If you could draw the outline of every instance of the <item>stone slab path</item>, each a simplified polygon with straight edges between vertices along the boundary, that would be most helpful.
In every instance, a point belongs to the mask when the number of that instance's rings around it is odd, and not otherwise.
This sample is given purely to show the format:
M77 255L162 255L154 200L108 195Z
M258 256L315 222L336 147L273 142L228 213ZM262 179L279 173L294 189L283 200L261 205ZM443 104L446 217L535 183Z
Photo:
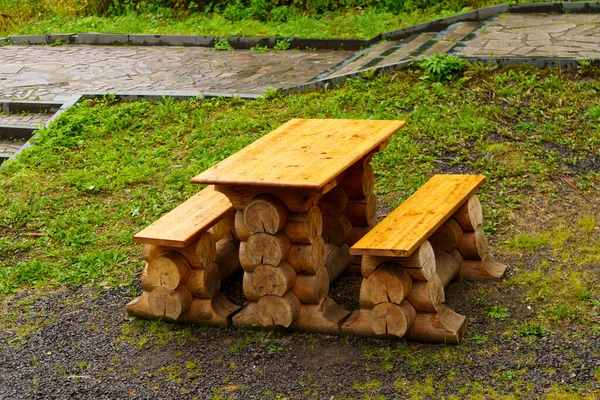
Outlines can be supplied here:
M457 54L463 56L485 56L542 57L595 58L600 57L600 14L510 14L498 19L484 29Z
M192 47L144 47L67 45L58 47L44 46L0 46L0 99L22 99L63 100L79 92L105 92L198 91L259 94L271 87L275 88L303 83L310 80L320 73L333 67L351 55L351 51L269 51L263 52L247 50L225 51L216 51L210 48Z

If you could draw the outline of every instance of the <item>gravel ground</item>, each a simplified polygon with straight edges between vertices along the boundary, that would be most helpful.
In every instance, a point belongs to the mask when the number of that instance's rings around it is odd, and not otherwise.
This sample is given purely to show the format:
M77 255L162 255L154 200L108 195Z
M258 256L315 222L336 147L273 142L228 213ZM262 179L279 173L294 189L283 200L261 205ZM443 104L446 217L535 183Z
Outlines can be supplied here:
M401 399L419 390L430 398L480 392L486 397L492 394L518 394L518 398L538 398L556 385L592 392L600 390L600 383L594 376L594 370L600 368L600 336L581 335L577 326L567 326L542 338L505 334L506 330L522 319L534 318L535 313L516 301L520 296L518 289L503 282L459 282L449 285L447 297L451 306L470 318L466 341L459 346L428 345L415 343L292 333L194 327L158 322L142 322L128 318L122 306L133 297L124 289L95 292L82 288L72 288L31 300L30 311L36 321L26 321L30 316L17 316L14 326L37 323L40 328L22 341L14 340L15 334L7 329L0 332L0 399L47 398L200 398L260 399L265 398L362 398L367 394ZM487 306L502 298L515 317L507 319L492 319L486 314ZM28 294L14 296L5 306L9 314L28 301ZM418 386L434 382L433 392ZM485 301L472 301L483 293L487 294Z

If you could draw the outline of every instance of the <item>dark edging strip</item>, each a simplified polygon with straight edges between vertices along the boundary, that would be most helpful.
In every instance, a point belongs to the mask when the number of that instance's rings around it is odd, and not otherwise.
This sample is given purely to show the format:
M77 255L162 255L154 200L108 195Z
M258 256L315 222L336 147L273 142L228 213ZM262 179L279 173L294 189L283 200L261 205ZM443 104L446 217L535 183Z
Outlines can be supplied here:
M479 9L393 31L383 33L370 39L324 39L285 37L236 37L180 35L144 34L111 34L99 33L59 34L50 34L15 36L0 39L0 44L9 41L15 44L54 44L58 42L77 44L102 45L171 46L185 46L214 47L215 39L224 37L234 49L249 49L256 46L272 48L281 40L290 40L290 49L341 50L349 50L356 51L384 40L401 40L415 34L446 29L451 25L460 22L480 22L504 13L589 13L600 12L600 2L551 2L549 3L523 3L511 5L499 5Z
M15 114L18 113L54 113L59 110L63 103L54 101L40 101L18 100L0 100L0 108L2 112Z

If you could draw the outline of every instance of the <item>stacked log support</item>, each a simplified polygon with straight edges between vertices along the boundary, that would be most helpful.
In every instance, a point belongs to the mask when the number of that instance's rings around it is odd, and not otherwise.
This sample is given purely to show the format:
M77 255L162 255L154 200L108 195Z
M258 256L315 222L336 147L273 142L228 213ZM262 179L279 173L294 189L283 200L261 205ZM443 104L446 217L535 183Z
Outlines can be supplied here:
M286 203L273 194L260 194L248 203L243 210L237 210L234 218L236 235L242 240L239 251L240 265L244 269L243 292L249 303L232 319L235 327L261 326L270 329L285 328L317 331L332 334L341 334L341 321L349 314L329 298L330 275L326 265L326 245L323 235L323 227L328 223L331 239L343 246L350 229L342 212L348 200L344 192L334 189L328 193L325 213L317 206L309 207L306 212L295 212L287 208ZM349 248L344 246L345 255L349 258Z
M144 250L146 264L141 277L143 293L125 307L130 315L141 318L227 326L231 323L231 315L240 308L232 303L219 291L223 280L227 278L240 268L239 243L234 231L234 214L230 213L205 233L185 247L176 247L146 244Z
M360 309L353 312L342 328L343 332L361 336L387 338L402 337L417 341L428 341L450 343L458 343L464 334L466 318L455 313L444 304L445 298L444 287L458 274L462 264L462 258L456 249L449 253L435 250L427 240L412 254L408 257L363 256L361 268L363 279L360 292Z
M496 261L489 253L488 245L482 225L483 221L482 208L477 196L473 195L469 200L456 211L453 218L462 229L462 234L457 243L456 248L463 257L463 261L459 276L463 279L501 279L504 275L506 271L506 266Z

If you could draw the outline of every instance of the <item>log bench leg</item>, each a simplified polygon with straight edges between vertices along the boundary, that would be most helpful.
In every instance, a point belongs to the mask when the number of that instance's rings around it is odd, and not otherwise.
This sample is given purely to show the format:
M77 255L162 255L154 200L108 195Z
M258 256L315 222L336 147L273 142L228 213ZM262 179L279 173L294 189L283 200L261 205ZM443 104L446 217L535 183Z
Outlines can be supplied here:
M144 250L146 265L142 273L143 294L126 305L126 309L129 314L140 318L226 326L231 325L231 315L240 308L229 301L220 291L221 282L240 268L239 257L239 243L228 227L233 227L233 214L230 214L188 246L181 248L146 244Z

